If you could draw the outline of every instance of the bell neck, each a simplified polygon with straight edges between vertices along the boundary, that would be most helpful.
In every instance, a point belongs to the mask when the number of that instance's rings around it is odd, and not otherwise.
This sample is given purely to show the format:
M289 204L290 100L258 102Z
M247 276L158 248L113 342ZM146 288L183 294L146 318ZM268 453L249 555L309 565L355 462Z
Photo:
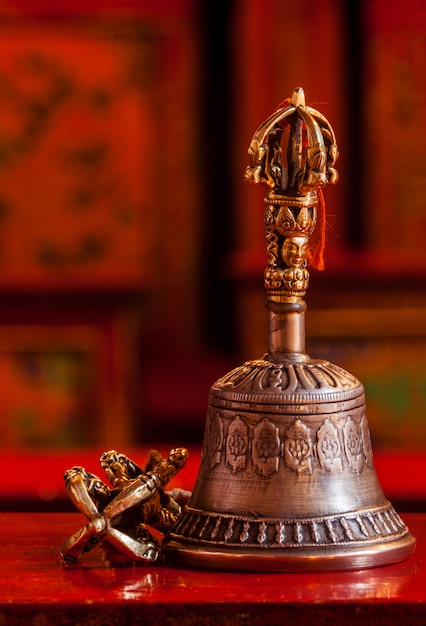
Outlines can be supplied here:
M305 318L306 304L300 297L279 302L272 300L267 300L268 318L268 360L279 362L286 360L303 360L306 358L305 349Z
M268 328L269 332L268 353L271 360L281 361L290 358L306 358L299 355L305 355L305 318L306 304L303 299L309 286L309 273L307 268L310 257L310 238L316 223L317 194L313 193L303 197L289 196L272 192L265 199L265 219L267 248L267 265L264 272L264 283L267 299L267 308L269 312Z

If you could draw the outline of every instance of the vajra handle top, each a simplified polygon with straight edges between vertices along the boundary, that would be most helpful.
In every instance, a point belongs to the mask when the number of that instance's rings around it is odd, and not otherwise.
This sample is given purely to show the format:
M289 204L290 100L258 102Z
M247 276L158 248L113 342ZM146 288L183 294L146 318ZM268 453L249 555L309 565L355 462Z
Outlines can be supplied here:
M339 176L334 166L339 154L333 129L327 119L319 112L305 104L304 90L299 87L293 93L291 98L282 102L275 112L262 123L254 134L248 151L249 163L245 173L245 180L250 184L263 184L267 186L265 218L268 259L268 264L265 273L265 285L269 300L279 301L303 297L308 286L309 276L306 268L308 264L323 270L324 228L324 204L322 189L326 184L334 184ZM318 233L313 242L311 237L317 229Z

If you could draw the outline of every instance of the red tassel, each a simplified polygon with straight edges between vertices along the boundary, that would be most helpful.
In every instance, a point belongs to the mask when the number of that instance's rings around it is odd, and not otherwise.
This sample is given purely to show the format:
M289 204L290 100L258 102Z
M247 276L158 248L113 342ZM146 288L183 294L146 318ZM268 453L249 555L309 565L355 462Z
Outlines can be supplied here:
M325 202L322 189L318 189L317 193L318 197L318 208L317 227L318 239L317 244L313 252L311 252L308 259L310 264L313 268L321 271L325 269L324 257L325 245Z

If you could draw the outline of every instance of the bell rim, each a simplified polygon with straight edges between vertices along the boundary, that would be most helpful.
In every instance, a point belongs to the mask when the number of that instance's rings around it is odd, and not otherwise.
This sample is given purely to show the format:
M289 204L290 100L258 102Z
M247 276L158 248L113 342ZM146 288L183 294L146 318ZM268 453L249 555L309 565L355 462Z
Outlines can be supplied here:
M359 545L310 548L256 548L235 550L231 547L202 545L180 538L171 538L166 547L166 554L172 561L185 566L211 570L241 572L290 573L316 571L346 571L385 566L407 560L414 552L416 540L408 529L403 535L390 540Z

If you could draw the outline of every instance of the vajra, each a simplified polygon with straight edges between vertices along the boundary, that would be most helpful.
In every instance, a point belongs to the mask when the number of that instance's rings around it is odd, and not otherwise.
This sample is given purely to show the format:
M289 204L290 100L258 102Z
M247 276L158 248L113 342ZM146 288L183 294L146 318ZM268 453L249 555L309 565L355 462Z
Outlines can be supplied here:
M73 563L101 542L105 542L116 549L123 555L132 561L147 562L158 562L163 556L162 541L154 536L152 529L156 529L165 537L181 511L179 497L184 501L190 495L178 490L170 494L163 489L186 463L189 452L184 448L172 449L165 460L158 452L152 450L144 471L125 455L112 450L103 454L100 459L100 464L111 486L109 486L95 475L88 472L82 467L75 466L65 472L64 477L66 488L71 501L88 518L89 522L65 541L62 548L62 557L66 563Z

